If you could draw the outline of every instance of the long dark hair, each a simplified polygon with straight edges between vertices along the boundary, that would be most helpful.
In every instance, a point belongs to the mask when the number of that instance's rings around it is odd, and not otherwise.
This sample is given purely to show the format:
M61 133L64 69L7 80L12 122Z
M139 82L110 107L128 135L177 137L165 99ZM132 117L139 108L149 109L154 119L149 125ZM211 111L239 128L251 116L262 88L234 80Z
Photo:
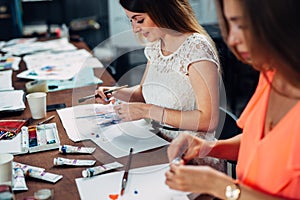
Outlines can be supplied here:
M271 65L272 65L289 80L300 87L300 19L299 21L300 13L300 0L262 0L264 1L256 0L243 0L242 6L249 25L250 38L253 50L252 54L257 57L264 55L271 55Z
M259 61L268 59L268 63L272 67L280 72L288 80L295 85L300 86L300 22L299 18L300 14L300 0L295 0L237 0L241 5L247 26L246 36L250 49L253 61L253 65L263 64ZM224 17L223 8L223 0L216 0L218 11L220 24L224 39L227 39L228 29L228 24ZM263 71L263 67L257 66L259 68Z

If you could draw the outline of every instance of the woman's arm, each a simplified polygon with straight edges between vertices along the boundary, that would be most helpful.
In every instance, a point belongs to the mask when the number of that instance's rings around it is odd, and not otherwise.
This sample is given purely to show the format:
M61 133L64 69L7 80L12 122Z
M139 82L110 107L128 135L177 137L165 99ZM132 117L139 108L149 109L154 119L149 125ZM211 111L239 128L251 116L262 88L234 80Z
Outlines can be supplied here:
M202 131L209 131L213 130L217 127L219 115L219 75L217 66L213 62L207 61L200 61L194 63L190 65L189 70L189 78L194 91L195 97L196 97L197 109L192 111L181 111L169 109L165 109L164 113L163 122L169 125L183 129L189 130Z
M181 163L180 165L176 164L171 164L170 170L166 172L166 183L170 188L187 192L200 193L204 194L208 194L221 199L227 199L226 194L225 196L226 187L231 185L234 186L235 182L232 178L223 173L213 169L207 166L194 166L184 165ZM240 193L239 200L255 200L259 199L270 200L279 200L283 198L275 197L259 191L253 189L244 185L240 184L236 187L239 187Z
M240 144L241 134L239 134L231 138L224 140L219 140L215 142L210 142L211 151L208 154L208 156L230 160L236 161L238 157L239 150Z

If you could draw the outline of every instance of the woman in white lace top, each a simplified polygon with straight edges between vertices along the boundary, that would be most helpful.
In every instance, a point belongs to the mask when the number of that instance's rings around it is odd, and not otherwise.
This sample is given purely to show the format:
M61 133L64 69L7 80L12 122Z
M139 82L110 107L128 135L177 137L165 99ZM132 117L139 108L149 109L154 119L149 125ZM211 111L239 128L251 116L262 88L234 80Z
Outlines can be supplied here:
M145 54L148 60L144 75L140 84L134 87L123 89L106 95L102 92L112 87L101 87L96 91L102 98L96 98L96 102L107 103L104 99L111 96L130 103L125 103L115 106L115 107L123 121L128 121L148 118L161 124L160 132L164 138L171 140L181 132L175 129L185 130L195 135L198 135L207 139L214 140L214 130L218 124L219 90L220 67L217 53L213 42L204 29L199 25L187 0L119 0L132 24L133 31L141 36L148 42L145 49Z

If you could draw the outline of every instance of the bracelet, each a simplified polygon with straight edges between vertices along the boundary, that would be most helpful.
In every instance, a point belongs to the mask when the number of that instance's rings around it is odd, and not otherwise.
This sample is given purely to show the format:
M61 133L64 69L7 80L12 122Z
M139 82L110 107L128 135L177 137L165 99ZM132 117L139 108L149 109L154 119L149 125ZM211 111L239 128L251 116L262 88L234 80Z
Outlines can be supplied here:
M165 107L163 107L162 115L161 119L161 123L165 124L164 123L164 117L165 111Z

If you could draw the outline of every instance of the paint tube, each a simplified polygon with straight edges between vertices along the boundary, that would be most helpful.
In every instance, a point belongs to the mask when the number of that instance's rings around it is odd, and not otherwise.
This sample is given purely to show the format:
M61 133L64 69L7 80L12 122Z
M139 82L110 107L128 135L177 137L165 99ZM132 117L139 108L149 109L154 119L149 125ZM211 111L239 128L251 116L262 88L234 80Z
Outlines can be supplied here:
M29 169L26 174L27 176L38 179L46 181L53 183L55 183L63 177L62 175L55 174L43 171L43 172L38 171L33 169Z
M111 163L103 165L97 166L92 168L88 168L82 171L82 175L84 178L89 177L90 177L101 174L102 173L106 172L110 170L116 169L124 166L122 165L124 164L122 164L118 162L114 162L112 163Z
M33 166L20 163L16 162L13 162L13 168L21 168L25 174L26 174L29 169L35 169L33 170L38 171L42 172L46 169L42 168Z
M94 152L96 148L88 147L82 147L67 145L63 145L59 147L59 151L63 154L72 153L89 154L92 154Z
M58 157L59 158L54 158L54 162L53 160L54 165L58 166L59 165L63 165L80 166L90 166L94 165L96 161L94 160L83 160L73 159L69 159Z
M21 191L28 190L28 188L25 181L24 172L21 168L14 168L14 173L13 186L12 190L15 191Z

